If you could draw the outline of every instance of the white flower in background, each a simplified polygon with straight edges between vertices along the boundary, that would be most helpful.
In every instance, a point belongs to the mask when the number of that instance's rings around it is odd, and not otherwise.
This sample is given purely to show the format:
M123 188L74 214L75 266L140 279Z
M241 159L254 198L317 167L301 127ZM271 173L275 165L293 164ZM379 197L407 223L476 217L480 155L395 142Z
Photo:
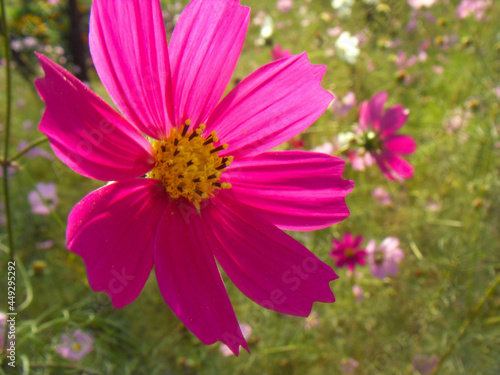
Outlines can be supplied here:
M337 10L339 16L342 17L348 17L350 16L352 12L351 8L354 3L354 0L332 0L331 6L336 10Z
M343 147L347 146L351 143L356 140L356 134L352 132L342 132L337 134L337 144L339 147Z
M347 31L343 31L340 35L335 43L335 47L339 58L351 64L355 63L360 53L359 45L359 41L357 37L352 35Z
M265 39L269 39L272 35L274 31L274 23L272 17L268 15L266 15L263 20L263 23L261 28L260 33L261 38Z

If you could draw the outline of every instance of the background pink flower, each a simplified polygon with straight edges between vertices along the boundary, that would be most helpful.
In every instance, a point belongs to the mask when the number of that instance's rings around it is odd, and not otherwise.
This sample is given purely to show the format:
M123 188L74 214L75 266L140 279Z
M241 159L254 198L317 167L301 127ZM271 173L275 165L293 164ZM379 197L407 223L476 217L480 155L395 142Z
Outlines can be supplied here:
M371 272L373 276L382 279L386 277L395 275L398 271L398 265L404 257L404 252L399 247L399 239L392 237L388 237L377 247L375 240L369 241L366 250Z
M379 204L387 206L392 204L391 196L390 196L389 192L381 187L376 187L372 192L372 196Z
M366 253L365 249L361 247L363 241L363 237L359 235L355 238L349 233L345 233L342 240L333 239L333 247L330 254L335 260L335 265L338 267L342 267L346 266L349 270L353 271L356 265L366 265Z
M458 18L462 19L467 17L472 14L477 21L484 19L487 10L491 5L491 0L463 0L457 7L456 11Z
M379 167L386 177L392 180L407 178L412 178L414 169L408 162L399 156L411 154L415 151L416 144L412 137L395 133L406 122L409 112L400 105L393 106L384 112L384 106L387 99L387 93L381 92L372 97L369 101L365 101L361 104L359 112L359 125L356 132L360 134L362 147L373 156Z
M416 371L422 375L428 375L432 374L436 367L440 359L436 356L428 356L421 354L416 354L412 359L412 363L414 371Z
M350 110L356 106L357 102L355 93L351 91L349 91L341 99L338 97L335 99L332 105L333 110L337 116L342 117L346 115Z
M282 58L287 57L291 55L291 51L288 49L282 49L281 45L280 44L276 44L274 48L271 51L271 56L273 60L278 60Z
M56 351L64 358L76 361L81 359L87 355L93 350L94 338L89 334L84 332L77 328L74 332L69 335L67 334L62 334L59 343L56 347Z
M49 215L51 211L55 209L59 201L57 195L57 188L55 184L51 182L45 183L36 183L36 190L29 191L28 197L31 207L33 213L40 215Z

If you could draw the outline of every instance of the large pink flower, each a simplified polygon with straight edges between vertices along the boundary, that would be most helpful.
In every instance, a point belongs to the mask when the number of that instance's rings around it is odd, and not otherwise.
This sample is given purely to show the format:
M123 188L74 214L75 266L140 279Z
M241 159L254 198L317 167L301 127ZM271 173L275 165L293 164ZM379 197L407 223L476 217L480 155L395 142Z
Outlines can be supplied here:
M400 105L396 105L383 112L387 96L387 92L380 92L372 97L369 101L365 101L361 104L359 112L359 125L357 131L361 137L362 151L371 153L384 175L391 180L410 178L413 176L414 168L405 160L398 155L411 155L415 150L416 144L412 137L405 135L396 134L396 131L406 122L409 112Z
M267 152L303 131L325 111L333 97L319 86L326 67L310 65L306 54L284 58L262 67L245 79L221 101L242 48L250 16L250 9L240 5L238 0L193 0L181 14L168 47L159 1L121 0L94 0L90 19L90 48L96 69L107 91L123 117L69 73L42 55L38 57L46 75L35 84L47 107L39 129L49 137L54 152L73 170L87 177L113 182L89 194L74 207L68 218L67 247L85 260L90 287L109 294L116 308L125 307L139 295L154 265L160 290L166 302L185 325L206 345L220 340L238 355L239 346L247 347L225 289L216 261L240 290L258 304L281 313L307 317L314 301L334 302L329 282L337 278L335 273L302 245L280 230L313 230L326 227L345 219L349 214L344 197L352 190L353 182L341 178L344 162L328 155L297 151Z

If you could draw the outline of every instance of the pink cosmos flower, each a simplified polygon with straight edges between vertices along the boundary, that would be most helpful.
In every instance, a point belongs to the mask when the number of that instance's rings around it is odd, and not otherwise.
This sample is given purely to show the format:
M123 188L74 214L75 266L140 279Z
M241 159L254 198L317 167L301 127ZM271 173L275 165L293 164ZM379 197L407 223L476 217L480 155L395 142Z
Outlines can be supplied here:
M375 240L371 240L366 247L366 251L368 255L368 260L370 265L370 269L373 276L382 279L386 277L395 275L398 271L398 263L400 263L404 257L404 253L402 249L399 248L399 239L392 237L388 237L377 247Z
M344 374L354 374L356 370L359 366L359 362L351 358L343 358L341 362L341 373Z
M491 0L463 0L457 7L456 12L459 19L464 19L470 15L474 16L476 20L480 21L480 20L484 19L487 9L487 8L491 6Z
M433 373L440 359L436 356L428 356L421 354L416 354L412 359L413 370L423 375L428 375Z
M366 265L366 253L365 249L361 247L363 241L363 237L359 235L355 238L349 233L345 233L342 240L333 239L333 248L330 254L335 260L335 266L340 267L347 266L350 271L353 271L357 264L362 265Z
M250 18L249 8L240 5L238 0L192 0L180 16L168 46L159 0L94 0L91 13L89 42L94 64L101 80L123 117L68 72L45 57L38 55L46 76L36 81L37 88L47 106L39 129L48 136L54 151L71 169L87 177L113 182L89 194L74 207L68 218L67 247L85 260L90 287L109 294L115 308L125 307L138 297L153 267L164 300L185 325L206 345L221 340L237 355L240 345L248 349L220 275L216 260L239 289L258 304L281 313L308 316L314 301L334 302L329 282L337 278L334 271L281 229L310 231L329 226L349 216L344 197L353 189L353 182L341 178L344 162L332 156L301 151L268 151L292 138L308 127L326 110L333 97L320 86L326 67L310 65L306 54L284 58L260 68L242 81L221 101L241 51Z
M63 334L61 335L59 344L56 346L56 350L63 358L70 359L76 361L81 359L90 353L93 349L94 339L91 335L84 332L77 328L71 335Z
M271 56L273 60L278 60L285 57L289 57L291 55L291 51L288 49L282 49L280 44L276 44L276 45L271 51Z
M364 298L364 292L362 288L362 287L356 284L356 285L353 286L352 291L356 302L361 302Z
M357 102L355 93L351 91L348 91L341 100L338 99L333 102L332 107L334 112L340 117L342 117L346 115L352 108L356 106Z
M375 162L374 157L363 149L354 149L352 150L347 150L346 154L352 166L353 170L364 171L368 167L372 166Z
M385 176L391 180L406 178L411 178L415 169L406 161L399 156L414 153L416 144L412 137L404 135L394 134L406 121L410 112L399 105L393 106L383 113L384 105L387 99L387 92L380 92L372 97L369 101L365 101L361 104L359 112L359 124L357 131L361 138L362 148L372 155Z
M389 192L383 188L381 187L376 187L372 192L372 197L380 204L386 206L392 205L392 200Z
M285 13L289 12L292 9L293 5L293 0L278 0L277 3L277 8L280 12Z

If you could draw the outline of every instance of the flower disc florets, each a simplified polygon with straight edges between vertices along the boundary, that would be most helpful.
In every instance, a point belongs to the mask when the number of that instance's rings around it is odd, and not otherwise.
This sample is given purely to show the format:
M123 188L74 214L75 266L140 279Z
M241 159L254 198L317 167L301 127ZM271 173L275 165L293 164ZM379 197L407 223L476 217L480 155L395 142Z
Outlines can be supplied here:
M363 135L361 142L366 151L380 151L382 148L383 144L381 139L380 134L377 133L373 131L370 131Z
M217 153L227 148L227 144L222 144L217 147L213 146L218 140L215 130L205 138L202 134L205 128L203 123L196 130L187 131L191 123L188 119L181 129L173 128L168 138L153 141L153 145L155 156L155 166L148 176L163 182L166 190L172 199L184 197L191 201L198 207L202 199L212 197L215 189L229 189L231 184L219 181L222 173L232 162L233 156L221 157Z

